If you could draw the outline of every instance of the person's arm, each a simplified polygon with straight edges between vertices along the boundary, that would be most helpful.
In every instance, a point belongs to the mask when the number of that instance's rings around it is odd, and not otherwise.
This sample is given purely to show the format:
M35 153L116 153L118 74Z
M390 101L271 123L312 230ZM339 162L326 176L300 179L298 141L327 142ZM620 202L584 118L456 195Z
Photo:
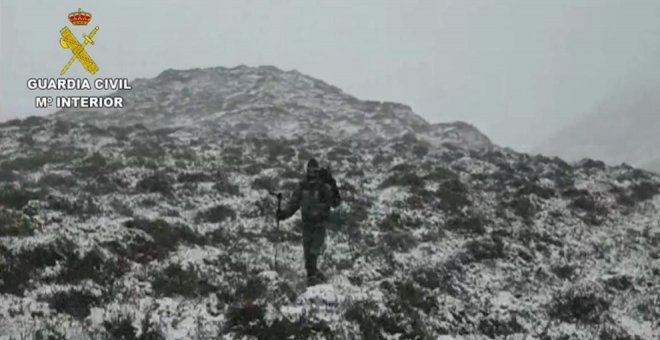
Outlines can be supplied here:
M277 217L279 220L283 220L287 219L293 215L299 209L302 192L301 193L302 187L299 185L294 192L283 209L277 212Z
M336 182L336 180L332 177L330 177L329 181L328 181L331 188L331 196L332 198L330 204L332 207L336 207L340 205L341 199L338 188Z

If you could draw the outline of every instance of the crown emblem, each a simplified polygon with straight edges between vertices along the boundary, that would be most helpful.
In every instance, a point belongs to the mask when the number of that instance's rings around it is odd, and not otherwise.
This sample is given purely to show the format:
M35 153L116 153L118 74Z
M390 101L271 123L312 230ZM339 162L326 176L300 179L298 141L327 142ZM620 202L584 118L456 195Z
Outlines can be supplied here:
M91 13L82 11L79 7L78 11L69 13L68 18L70 22L74 25L86 25L91 21L92 17Z

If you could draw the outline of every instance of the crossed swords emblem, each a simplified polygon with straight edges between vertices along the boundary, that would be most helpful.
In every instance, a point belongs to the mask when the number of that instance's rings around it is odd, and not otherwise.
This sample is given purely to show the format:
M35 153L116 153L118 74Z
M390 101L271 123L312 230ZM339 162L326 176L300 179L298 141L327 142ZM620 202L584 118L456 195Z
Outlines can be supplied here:
M93 38L99 29L98 25L88 34L83 34L84 42L81 44L76 38L70 29L65 26L60 31L61 37L60 42L61 48L70 49L73 55L71 56L69 60L61 70L60 75L64 75L76 60L78 60L84 69L93 75L100 69L86 51L85 48L88 44L94 44Z

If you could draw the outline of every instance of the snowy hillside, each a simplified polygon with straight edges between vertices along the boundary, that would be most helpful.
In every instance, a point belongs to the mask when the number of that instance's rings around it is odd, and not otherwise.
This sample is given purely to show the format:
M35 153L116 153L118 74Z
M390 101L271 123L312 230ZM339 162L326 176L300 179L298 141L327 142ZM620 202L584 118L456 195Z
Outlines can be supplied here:
M570 164L559 159L521 154L494 146L475 128L465 123L428 124L403 105L360 101L331 86L298 73L265 67L180 71L167 71L152 80L135 80L132 107L118 117L100 112L62 112L53 117L8 121L0 127L0 339L388 339L632 339L655 340L660 332L660 176L626 166L611 167L593 159ZM331 165L345 202L331 216L326 250L320 265L330 282L305 289L299 214L275 228L274 203L267 190L290 192L311 155ZM169 97L162 106L149 98ZM342 128L323 128L332 121ZM208 102L199 102L207 92Z

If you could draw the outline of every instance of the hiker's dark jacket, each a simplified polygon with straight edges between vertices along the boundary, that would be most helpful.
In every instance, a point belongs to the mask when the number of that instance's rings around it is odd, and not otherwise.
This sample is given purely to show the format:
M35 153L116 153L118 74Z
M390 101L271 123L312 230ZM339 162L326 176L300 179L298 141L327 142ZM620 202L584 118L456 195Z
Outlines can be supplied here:
M336 182L333 178L326 179L316 177L304 179L300 182L290 199L282 210L281 219L286 219L293 215L300 208L303 221L318 221L328 219L330 207L337 207L340 203L340 197Z

